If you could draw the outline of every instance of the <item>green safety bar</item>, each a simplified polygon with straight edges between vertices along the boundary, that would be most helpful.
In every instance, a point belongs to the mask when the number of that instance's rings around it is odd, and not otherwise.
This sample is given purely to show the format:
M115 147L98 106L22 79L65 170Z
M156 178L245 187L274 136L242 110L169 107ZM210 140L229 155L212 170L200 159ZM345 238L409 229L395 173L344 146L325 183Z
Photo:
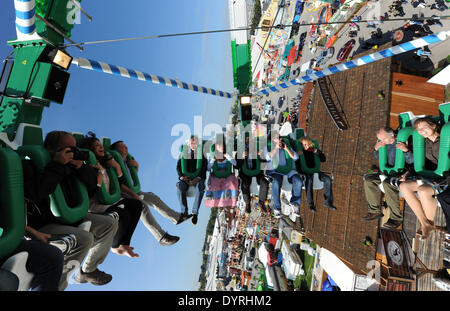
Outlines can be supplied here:
M203 147L198 145L197 149L197 153L196 170L193 172L189 172L188 169L187 165L187 161L184 157L184 155L188 147L190 149L187 145L182 145L181 148L181 166L182 174L191 178L192 179L197 177L200 173L202 168L203 154Z
M229 177L232 173L232 164L227 159L226 162L226 169L224 170L219 170L218 164L216 160L212 168L211 173L217 178L225 178ZM210 153L211 159L213 159L215 154L215 145L211 145L210 149Z
M24 199L22 164L19 156L12 150L4 148L0 148L0 225L1 229L0 240L0 260L10 255L19 245L25 233L26 219Z
M425 169L425 140L415 129L413 132L413 144L414 164L414 168L417 174L423 177L432 179L437 178L442 178L445 172L448 172L450 169L450 161L449 157L450 145L450 122L447 122L441 129L440 139L439 158L437 167L434 171Z
M255 162L256 162L256 167L252 169L248 168L248 164L246 160L244 158L242 169L243 173L247 176L252 177L259 175L261 171L261 162L259 157L258 156ZM258 137L257 140L257 144L256 149L259 150L260 146L260 142ZM248 133L245 133L244 140L243 140L245 143L245 137L248 136Z
M395 163L393 167L388 167L388 161L387 148L388 147L384 146L379 148L378 152L379 154L379 166L384 175L388 175L388 176L396 173L400 173L404 170L405 166L405 156L403 151L399 149L396 150ZM407 127L401 129L398 133L397 137L397 141L401 142L406 143L414 131L414 127ZM415 150L414 153L415 155Z
M272 160L275 171L281 174L287 174L291 171L293 166L292 162L293 162L287 151L285 149L286 164L283 166L279 166L277 162L275 156ZM281 138L288 148L292 149L290 141L288 137L281 137ZM270 139L267 143L268 150L270 153L271 149L271 143Z
M109 177L110 183L110 187L109 191L107 190L104 181L100 188L97 192L98 199L100 203L108 205L113 204L119 201L121 197L121 192L120 185L118 179L116 170L112 167L105 169ZM85 149L80 149L89 152L89 157L88 164L95 165L97 164L97 160L94 154L91 150Z
M243 173L247 176L252 177L259 175L261 171L261 163L259 158L257 158L255 162L256 162L256 167L252 169L248 168L247 160L246 162L244 158L242 169Z
M313 167L309 167L306 162L305 155L303 154L302 153L299 157L300 165L302 172L306 173L307 174L311 174L320 172L321 166L321 164L320 159L318 155L314 154L314 165ZM319 147L318 142L314 139L312 139L313 142L316 149L320 148Z
M116 151L111 150L109 151L108 151L119 164L122 170L124 178L125 178L125 185L130 188L133 192L138 193L141 191L141 186L136 167L126 165L123 160L121 155ZM131 160L132 156L128 153L127 160ZM130 175L128 172L128 168L130 173Z
M78 200L78 205L74 207L69 206L66 201L60 185L57 186L53 194L50 195L51 205L51 210L54 216L61 222L65 224L72 224L77 222L85 217L89 208L89 199L87 190L84 184L75 177L73 177L75 180L75 189ZM22 157L28 156L31 160L38 171L42 172L47 164L50 162L50 156L47 150L41 146L20 146L17 151Z
M311 174L320 172L321 167L320 166L321 164L320 159L318 155L314 155L314 166L310 167L306 164L306 160L304 154L299 155L299 161L302 172L303 172L307 174ZM303 146L302 145L299 141L300 138L305 136L305 133L303 128L296 128L295 131L295 141L292 143L295 147L295 151L303 150ZM318 142L314 139L312 139L312 140L314 144L315 148L319 148Z

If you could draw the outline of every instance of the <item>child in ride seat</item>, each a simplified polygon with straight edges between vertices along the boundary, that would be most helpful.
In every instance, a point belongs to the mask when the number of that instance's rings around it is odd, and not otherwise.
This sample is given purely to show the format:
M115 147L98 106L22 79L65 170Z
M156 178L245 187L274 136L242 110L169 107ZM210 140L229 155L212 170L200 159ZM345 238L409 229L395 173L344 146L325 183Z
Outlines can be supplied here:
M310 137L305 136L300 138L299 141L302 145L302 149L297 151L299 157L302 153L305 158L306 165L311 168L315 166L314 156L317 155L321 162L325 162L326 158L320 149L316 148L313 141ZM323 182L323 186L324 206L332 210L336 210L336 208L333 204L332 182L330 177L326 174L322 172L319 172L319 180ZM313 195L313 174L307 174L300 169L299 160L296 163L297 170L302 174L306 176L305 188L307 196L307 199L310 210L314 212L316 210L315 207Z

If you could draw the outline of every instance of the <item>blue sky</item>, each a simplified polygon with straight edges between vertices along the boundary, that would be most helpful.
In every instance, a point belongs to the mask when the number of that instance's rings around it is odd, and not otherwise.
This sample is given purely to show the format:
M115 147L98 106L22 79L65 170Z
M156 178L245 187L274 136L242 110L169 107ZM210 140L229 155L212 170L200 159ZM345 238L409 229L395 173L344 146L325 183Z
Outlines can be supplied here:
M139 174L143 191L155 192L172 208L179 211L175 185L177 181L176 160L171 157L171 145L178 137L171 137L172 126L181 123L187 124L193 130L194 116L202 116L204 125L208 123L225 124L232 102L228 99L85 70L72 65L69 85L62 105L52 103L49 108L45 108L41 124L44 134L55 129L86 133L91 130L99 136L106 136L114 140L124 140L140 165ZM86 46L83 53L73 46L67 50L73 57L84 57L137 70L225 91L233 91L230 37L228 33L202 35L134 41ZM209 208L201 206L198 224L194 227L189 221L177 226L154 212L161 226L170 233L182 237L178 243L169 247L161 247L140 222L130 243L141 256L137 259L131 259L110 253L99 269L113 275L113 281L104 286L70 284L68 290L196 290L201 262L201 252L205 235L205 229L210 213ZM84 15L72 31L72 40L79 42L229 28L228 1L181 0L169 1L134 0L130 1L82 1L83 8L94 18L90 23ZM14 0L3 1L0 13L0 27L1 31L0 58L4 59L12 50L5 41L16 38L14 22Z

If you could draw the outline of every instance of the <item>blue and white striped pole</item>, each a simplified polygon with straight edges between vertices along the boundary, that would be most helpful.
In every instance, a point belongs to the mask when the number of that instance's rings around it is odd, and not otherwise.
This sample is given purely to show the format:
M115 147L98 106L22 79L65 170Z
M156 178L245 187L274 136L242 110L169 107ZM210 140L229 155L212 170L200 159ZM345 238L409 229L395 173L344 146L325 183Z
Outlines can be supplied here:
M410 51L432 44L446 40L450 35L450 31L443 31L438 33L407 42L401 44L372 54L331 67L315 72L311 74L302 76L290 81L271 87L256 91L254 94L259 95L265 95L274 92L278 92L291 86L297 85L316 80L323 77L347 70L353 68L371 63L381 59L404 53Z
M135 70L91 60L84 58L74 58L72 63L82 68L101 72L116 75L127 78L131 78L143 81L146 81L154 83L189 90L203 93L227 98L232 98L233 94L227 92L219 91L201 86L199 86L184 82L168 78L161 77L156 75L145 73Z
M16 27L17 39L19 41L33 40L41 38L36 32L35 19L35 0L14 0L15 13L16 17L15 23Z

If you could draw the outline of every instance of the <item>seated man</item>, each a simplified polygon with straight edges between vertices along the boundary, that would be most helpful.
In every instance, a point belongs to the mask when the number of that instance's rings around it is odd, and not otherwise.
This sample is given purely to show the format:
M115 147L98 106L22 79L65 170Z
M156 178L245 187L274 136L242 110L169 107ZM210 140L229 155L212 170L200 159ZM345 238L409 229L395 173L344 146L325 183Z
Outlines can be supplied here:
M298 158L298 155L290 148L286 145L280 137L279 133L272 133L271 136L272 143L271 144L271 150L269 153L267 145L264 152L267 162L267 174L272 183L272 196L274 207L274 215L277 219L281 217L281 206L280 195L284 176L288 176L288 180L292 185L292 195L290 201L290 206L295 216L300 218L300 213L299 211L301 203L302 180L295 168L295 162ZM274 162L277 162L279 167L284 167L287 163L287 161L292 161L291 165L292 169L285 174L281 173L277 171ZM286 158L286 152L289 155L289 159Z
M73 149L76 145L76 141L71 134L63 131L53 131L48 133L44 141L44 147L49 151L52 161L47 164L43 172L39 172L29 160L23 160L24 184L24 191L27 202L27 216L28 232L46 243L49 236L74 234L78 243L64 257L64 268L59 286L59 290L63 290L68 286L69 273L73 267L74 262L80 266L80 274L76 276L81 283L89 282L95 285L103 285L108 283L112 280L112 276L99 270L98 266L102 263L108 254L114 236L118 227L117 220L109 216L88 213L79 223L90 221L91 225L89 232L77 227L77 223L68 225L60 223L51 211L49 195L54 192L59 183L69 206L75 206L77 201L74 187L71 176L76 176L87 185L88 193L92 194L96 188L97 180L97 170L79 160L73 160ZM80 265L86 255L83 266Z
M177 225L190 218L188 215L177 213L165 204L157 195L152 192L140 192L136 194L134 191L124 184L121 184L122 193L127 197L134 198L145 202L146 204L142 211L140 219L147 229L151 232L161 245L171 245L175 243L179 240L179 237L170 235L162 229L152 214L148 206L150 206L156 210L162 215L170 220ZM129 170L129 166L134 166L138 171L139 163L134 159L127 161L128 151L127 145L122 141L117 141L111 145L110 149L118 152L121 156L125 164L125 168ZM131 176L130 172L128 171L128 175Z
M390 217L387 223L384 224L385 227L393 229L398 227L402 223L403 217L400 211L399 191L398 187L391 185L388 178L381 182L378 174L366 174L364 177L364 187L367 203L368 201L368 214L362 218L362 221L369 221L381 218L384 216L381 210L380 203L380 195L381 191L379 186L382 182L384 188L386 201L387 205L390 210ZM375 158L379 158L378 151L380 147L385 146L387 147L387 159L388 165L393 166L395 165L396 150L399 149L404 152L406 164L413 164L413 154L409 149L407 144L398 141L392 128L388 127L382 127L377 132L377 142L374 147L374 153Z
M256 159L262 160L260 157L262 153L254 154L248 153L255 148L250 148L250 142L249 137L245 137L245 147L243 153L243 159L237 159L237 167L239 171L239 176L240 186L243 196L244 201L246 206L246 213L251 213L250 198L250 188L253 176L247 176L243 170L244 161L247 161L247 167L252 170L256 165ZM267 198L269 183L264 174L262 169L259 174L255 176L257 183L260 187L259 190L258 200L258 204L262 211L268 212L265 202Z
M186 195L190 186L196 187L196 192L192 212L193 215L192 222L195 226L197 223L199 210L205 190L205 184L208 161L202 154L201 169L193 176L192 174L186 175L189 173L197 172L197 150L199 146L199 142L197 137L194 135L190 137L188 147L189 145L188 155L186 158L182 159L181 155L177 163L177 172L179 176L179 181L177 184L177 193L183 215L188 215L187 195ZM182 161L185 161L186 172L183 172L183 168Z
M326 161L326 157L319 148L315 148L314 143L311 138L305 136L300 138L299 141L302 145L301 150L297 151L299 156L303 153L307 167L314 167L315 163L314 156L317 155L322 163ZM318 172L319 176L319 180L323 182L324 206L332 210L336 210L336 208L333 204L332 181L330 177L326 174L322 172ZM309 209L315 213L315 207L313 195L313 174L307 174L302 172L300 164L297 159L296 164L297 171L306 175L305 187Z

